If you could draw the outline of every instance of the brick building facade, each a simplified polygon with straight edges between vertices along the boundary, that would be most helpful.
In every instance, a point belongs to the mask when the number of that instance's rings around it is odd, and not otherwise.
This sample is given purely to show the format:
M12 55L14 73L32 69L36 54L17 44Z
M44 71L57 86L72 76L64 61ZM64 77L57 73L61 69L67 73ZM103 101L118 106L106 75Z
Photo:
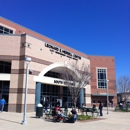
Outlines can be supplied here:
M113 101L114 104L117 104L117 99L115 87L115 61L114 57L100 56L90 56L76 50L51 39L35 32L22 26L15 23L4 18L0 17L0 45L1 43L0 53L0 98L4 96L8 104L5 108L7 111L18 112L23 112L24 97L25 87L26 65L24 59L26 57L30 57L32 60L29 66L30 73L28 79L28 94L27 107L27 111L34 111L36 106L40 101L42 99L48 98L51 103L51 105L55 105L57 99L61 99L63 103L66 99L70 108L72 105L72 101L67 88L64 84L60 83L56 84L54 81L59 81L62 80L56 76L61 73L61 69L64 65L65 61L70 67L72 61L81 64L84 62L88 64L93 75L91 83L85 87L81 93L78 101L81 103L86 103L87 106L91 106L93 102L97 103L100 101L105 104L106 100L106 89L107 85L106 80L109 79L108 85L108 89L109 101Z

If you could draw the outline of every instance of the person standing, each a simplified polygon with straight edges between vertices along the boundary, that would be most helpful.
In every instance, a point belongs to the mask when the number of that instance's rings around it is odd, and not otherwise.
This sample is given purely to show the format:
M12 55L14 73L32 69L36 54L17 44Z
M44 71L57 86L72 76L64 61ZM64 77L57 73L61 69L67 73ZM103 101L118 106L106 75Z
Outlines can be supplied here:
M0 101L1 108L1 112L3 112L4 108L4 106L6 103L5 99L3 97Z
M49 105L49 102L47 98L44 105L45 106L45 110L46 112Z
M57 106L60 107L60 101L58 99L56 104L56 108Z
M68 105L67 100L65 103L64 101L64 106L65 110L68 110Z
M99 104L100 116L103 116L102 109L103 111L103 106L101 102Z

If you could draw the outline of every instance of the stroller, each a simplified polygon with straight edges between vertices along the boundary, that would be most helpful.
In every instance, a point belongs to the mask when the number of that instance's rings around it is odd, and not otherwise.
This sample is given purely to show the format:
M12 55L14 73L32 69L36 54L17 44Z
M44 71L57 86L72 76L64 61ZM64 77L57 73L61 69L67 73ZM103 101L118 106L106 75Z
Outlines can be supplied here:
M57 107L55 108L53 108L52 114L54 117L53 118L53 122L60 122L62 119L64 123L67 122L68 118L68 117L62 115L61 111L63 111L59 109L61 108Z
M63 117L59 114L56 114L58 115L53 118L53 122L60 122L62 119L65 124L68 120L68 117Z

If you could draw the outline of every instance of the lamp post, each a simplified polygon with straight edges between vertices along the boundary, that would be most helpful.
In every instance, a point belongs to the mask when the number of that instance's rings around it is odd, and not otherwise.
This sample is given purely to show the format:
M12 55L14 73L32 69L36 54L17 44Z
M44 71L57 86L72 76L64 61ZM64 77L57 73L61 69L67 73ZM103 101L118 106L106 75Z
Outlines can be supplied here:
M22 124L26 124L27 123L26 120L26 116L27 104L27 100L28 86L28 80L29 66L30 61L31 63L31 58L29 57L25 57L26 67L26 73L25 86L25 90L24 103L24 108L23 119Z
M107 114L109 114L108 109L108 84L109 80L106 80L107 89L106 87L107 93Z

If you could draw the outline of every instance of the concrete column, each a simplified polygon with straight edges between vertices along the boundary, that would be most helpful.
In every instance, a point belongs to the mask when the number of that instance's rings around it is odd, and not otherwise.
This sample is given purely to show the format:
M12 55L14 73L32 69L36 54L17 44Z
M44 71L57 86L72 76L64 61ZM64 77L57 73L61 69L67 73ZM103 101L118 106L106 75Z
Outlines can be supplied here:
M36 84L35 97L35 106L34 110L35 110L37 105L39 104L37 103L40 103L41 90L41 83L37 82Z
M80 108L82 106L82 102L83 104L85 100L84 99L84 89L83 87L80 91L79 102L80 100Z

